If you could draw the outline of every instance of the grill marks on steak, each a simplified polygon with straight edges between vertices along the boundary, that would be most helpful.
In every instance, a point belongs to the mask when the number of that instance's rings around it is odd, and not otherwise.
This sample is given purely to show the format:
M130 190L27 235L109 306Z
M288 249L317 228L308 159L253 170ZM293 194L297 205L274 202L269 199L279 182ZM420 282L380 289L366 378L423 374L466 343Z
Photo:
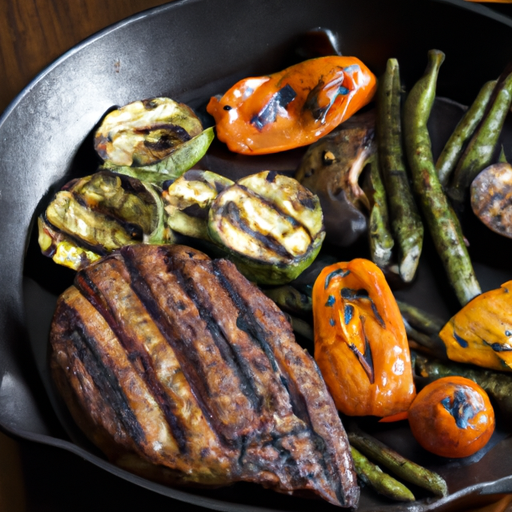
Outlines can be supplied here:
M98 445L115 461L130 460L130 452L154 464L170 468L174 482L219 486L241 480L259 483L283 492L312 491L336 505L356 506L359 493L345 432L313 359L295 343L291 328L278 308L242 276L231 263L224 260L211 260L201 253L184 247L129 246L80 272L75 282L60 298L52 327L52 366L58 385L75 415Z
M283 324L281 311L272 301L268 301L264 295L250 293L245 279L232 264L224 260L218 260L213 263L216 274L223 276L224 281L231 289L231 295L239 305L241 311L245 310L251 312L246 317L246 322L262 341L271 348L276 361L287 381L288 388L298 416L309 425L313 432L317 435L329 474L329 480L339 486L336 490L340 502L356 503L359 495L356 473L345 469L353 467L348 440L330 396L325 390L325 385L320 372L313 358L296 343L291 326L287 323ZM279 331L279 336L274 335Z

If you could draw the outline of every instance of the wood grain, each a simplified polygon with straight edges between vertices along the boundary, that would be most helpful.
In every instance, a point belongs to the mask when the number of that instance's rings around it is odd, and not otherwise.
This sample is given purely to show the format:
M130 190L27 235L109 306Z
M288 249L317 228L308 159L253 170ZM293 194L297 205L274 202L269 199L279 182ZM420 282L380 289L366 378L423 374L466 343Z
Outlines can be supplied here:
M66 51L87 37L106 27L131 15L168 2L168 0L0 0L0 113L4 110L20 91L41 71Z

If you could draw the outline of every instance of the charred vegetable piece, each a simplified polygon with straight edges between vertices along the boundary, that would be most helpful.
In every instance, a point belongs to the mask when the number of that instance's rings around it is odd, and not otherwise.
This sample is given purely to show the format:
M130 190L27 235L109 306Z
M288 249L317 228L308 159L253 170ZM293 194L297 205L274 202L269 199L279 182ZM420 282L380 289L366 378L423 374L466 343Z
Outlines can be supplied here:
M408 321L404 318L404 324L409 341L410 340L417 343L418 345L417 349L426 352L430 355L435 357L446 358L446 349L444 344L437 333L435 334L427 334L411 326Z
M376 465L367 458L353 446L351 446L351 452L356 472L360 480L371 487L377 492L391 499L398 501L414 501L415 497L407 487L384 472Z
M255 283L273 285L284 284L294 279L312 263L319 251L325 236L322 211L318 198L294 179L271 171L264 171L241 179L220 193L212 204L209 213L208 227L209 235L214 242L227 251L239 269Z
M446 496L448 492L446 481L440 475L417 464L406 458L377 439L358 429L348 433L350 444L355 447L372 460L386 468L404 481L411 483L427 490L438 496Z
M446 322L434 315L412 305L399 300L397 301L400 311L404 319L414 328L428 335L437 335L440 331Z
M167 224L172 230L185 235L196 238L209 239L207 223L209 208L220 192L235 183L224 177L210 171L190 170L171 184L162 194L167 215Z
M369 162L370 170L363 186L370 203L370 208L368 234L371 259L380 267L384 269L388 267L391 262L393 252L394 240L390 228L386 193L382 180L378 158L376 157Z
M411 89L404 106L404 127L406 152L413 179L414 190L419 198L422 211L437 251L444 265L449 281L455 292L460 303L464 305L481 292L467 249L458 218L453 211L439 181L433 158L430 137L427 124L435 97L438 73L444 59L444 54L436 49L428 52L428 64L424 75Z
M380 81L377 96L377 136L380 165L389 204L389 208L392 230L398 251L398 268L401 279L405 282L411 282L415 275L423 245L423 225L410 187L406 169L402 132L401 109L401 88L399 68L397 59L388 59L385 74Z
M316 280L313 291L313 304L315 339L315 358L339 410L345 414L354 416L371 415L382 417L399 413L407 410L415 395L408 341L399 309L381 270L369 260L357 259L347 263L339 263L325 268Z
M39 220L39 243L44 254L53 258L55 262L77 270L83 268L98 258L122 246L143 242L154 243L170 242L173 234L165 227L163 206L158 193L151 185L132 178L122 177L106 171L102 172L70 182L60 191L54 197Z
M490 81L483 86L472 105L465 113L457 125L444 147L436 162L436 167L441 185L445 187L447 186L453 170L454 170L464 150L465 145L472 136L479 123L483 117L497 81Z
M134 177L143 181L155 184L161 186L167 181L176 179L192 167L204 156L214 137L213 128L208 128L193 138L176 147L172 153L162 160L150 165L137 167L119 166L115 165L110 162L104 162L103 169L110 169L116 173Z
M421 390L408 411L408 417L411 430L415 438L423 448L437 455L452 458L460 458L472 455L485 446L494 432L495 424L494 410L485 391L477 383L462 377L445 377L429 384Z
M512 419L512 376L505 373L475 367L459 363L450 362L428 357L422 354L414 353L414 368L416 375L426 379L430 382L444 377L457 376L464 377L473 381L482 387L495 402L502 413L506 416L507 420Z
M285 285L280 287L267 289L263 290L266 296L273 300L281 309L293 314L310 314L312 311L312 300L310 295L308 295L289 285Z
M471 183L478 173L488 166L493 163L494 154L499 143L499 139L505 119L510 109L512 102L512 63L507 66L498 80L483 118L464 151L455 169L448 193L456 206L462 208L467 197Z
M214 136L212 127L204 131L200 120L188 106L168 98L159 97L130 103L106 115L95 135L94 142L96 151L104 161L104 167L126 175L157 183L170 179L175 179L199 161L206 152Z
M188 106L176 102L168 98L155 98L146 100L133 102L109 113L103 120L95 135L95 149L103 160L121 166L142 166L154 164L168 156L175 148L199 134L203 131L201 121Z
M40 216L38 219L38 242L43 254L52 258L55 263L76 270L84 268L88 265L100 259L101 255L96 252L78 246L75 241L63 233L56 230Z
M318 196L323 209L327 240L331 243L340 246L347 246L353 243L367 231L367 215L370 205L368 198L359 184L359 178L365 166L376 152L375 135L375 113L371 111L354 116L328 135L309 147L302 160L295 175L296 179Z
M220 98L212 97L206 110L215 118L218 139L227 144L230 150L242 154L253 155L273 153L311 144L331 131L372 99L376 88L375 76L359 59L352 57L328 56L308 60L271 75L247 78L238 82Z
M490 166L481 171L471 184L471 203L472 209L476 216L491 230L505 237L512 238L512 166L507 163L498 163Z
M512 281L508 281L499 288L481 294L470 302L450 319L440 332L440 336L446 346L448 356L451 360L473 364L491 369L512 371L512 317L510 313L512 306Z

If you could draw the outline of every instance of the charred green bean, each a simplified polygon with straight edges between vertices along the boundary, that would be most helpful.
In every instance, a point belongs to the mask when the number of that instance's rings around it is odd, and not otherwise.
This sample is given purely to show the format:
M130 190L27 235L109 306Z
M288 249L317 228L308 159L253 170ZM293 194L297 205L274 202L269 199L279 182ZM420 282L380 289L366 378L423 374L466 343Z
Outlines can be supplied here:
M414 328L428 335L437 335L446 323L446 321L421 309L399 300L397 300L397 305L398 305L403 318Z
M489 81L482 87L473 103L464 114L450 137L444 147L436 162L436 168L441 184L446 187L453 170L454 170L464 150L465 144L471 137L483 117L497 81Z
M454 175L448 190L449 195L457 207L462 208L469 192L469 186L479 172L492 163L504 122L512 103L512 72L510 66L500 78L496 86L488 108L482 120L461 157L454 171Z
M378 466L374 464L355 448L351 445L351 452L356 472L360 480L371 487L377 492L391 499L399 501L414 501L415 498L411 491L404 485L386 473L383 472Z
M371 459L385 467L403 480L428 490L437 496L446 496L448 492L446 481L440 475L421 466L407 459L380 441L363 432L358 429L357 432L353 431L348 433L350 444Z
M293 314L297 314L312 313L312 302L311 295L302 292L290 285L285 285L275 288L265 289L262 291L280 307L280 308Z
M382 268L386 268L390 263L392 258L394 242L392 234L390 230L386 193L381 175L379 162L379 158L373 158L370 163L370 170L365 188L365 192L370 202L370 211L368 227L368 232L370 252L372 261Z
M389 59L385 72L379 83L377 102L377 135L380 164L388 198L392 230L398 249L399 273L404 282L411 282L416 272L423 244L423 225L409 185L402 143L401 108L401 91L399 69L397 59Z
M428 121L436 93L437 79L440 67L444 59L444 54L436 49L428 52L428 64L425 74L413 87L406 100L404 108L404 127L406 154L411 169L414 189L420 200L421 207L436 248L443 263L450 282L461 304L463 305L482 292L475 275L458 219L449 204L438 177L433 160L430 137L427 126Z

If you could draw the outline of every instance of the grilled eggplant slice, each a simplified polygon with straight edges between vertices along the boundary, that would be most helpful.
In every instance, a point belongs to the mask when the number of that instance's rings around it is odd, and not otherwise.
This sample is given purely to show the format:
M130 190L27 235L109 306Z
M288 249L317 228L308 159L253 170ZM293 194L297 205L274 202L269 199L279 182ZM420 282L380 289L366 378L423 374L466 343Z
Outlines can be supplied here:
M253 482L287 494L311 492L338 506L357 507L359 492L346 434L314 359L294 341L291 327L275 304L244 278L228 260L210 260L206 255L184 246L140 245L126 246L77 274L74 284L59 299L51 330L51 367L55 381L75 419L89 437L105 452L111 461L142 476L174 485L220 486L240 481Z
M167 215L167 224L172 230L187 236L207 240L209 239L207 222L209 209L212 203L221 191L235 183L231 180L210 171L190 170L173 182L162 194Z
M122 246L143 242L152 243L173 242L173 235L166 225L163 204L158 191L151 185L129 177L117 175L108 171L102 171L92 175L72 181L56 194L39 220L39 243L43 253L52 258L57 263L77 270L86 266L99 258Z
M213 127L204 131L200 120L188 106L168 98L159 97L131 103L109 113L104 119L95 135L94 141L95 149L104 162L104 168L151 182L160 183L166 180L175 179L198 162L206 152L214 137Z
M211 239L229 253L228 257L234 261L241 272L257 283L272 285L284 284L294 279L313 262L321 248L325 235L322 210L318 198L294 179L271 171L266 171L241 178L232 186L221 192L212 204L209 212L208 229Z
M482 170L473 181L470 188L471 194L471 205L474 213L488 228L497 233L508 238L512 238L512 166L508 163L504 162L500 162L489 166Z
M338 128L309 147L296 171L295 178L319 197L324 212L327 241L338 246L347 246L352 244L363 234L367 232L369 201L359 184L359 178L369 159L376 153L375 132L375 115L374 110L352 116Z

